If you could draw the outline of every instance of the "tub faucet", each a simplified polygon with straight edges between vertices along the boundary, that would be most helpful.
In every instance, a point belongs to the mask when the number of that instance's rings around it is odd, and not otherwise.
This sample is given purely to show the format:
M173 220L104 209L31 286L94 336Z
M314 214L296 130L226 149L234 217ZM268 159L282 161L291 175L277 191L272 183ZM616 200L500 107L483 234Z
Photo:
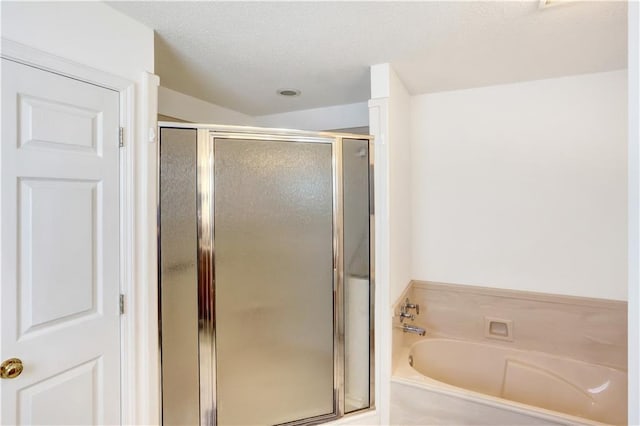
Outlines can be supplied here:
M401 324L404 320L406 318L413 320L414 320L415 316L414 315L404 311L401 311L399 315L400 320Z
M426 332L427 331L423 328L416 326L405 324L402 326L403 332L417 334L421 336L425 336Z
M415 309L417 315L421 314L420 313L420 308L419 304L411 303L410 304L409 298L406 298L405 302L402 307L402 312L406 312L410 309Z

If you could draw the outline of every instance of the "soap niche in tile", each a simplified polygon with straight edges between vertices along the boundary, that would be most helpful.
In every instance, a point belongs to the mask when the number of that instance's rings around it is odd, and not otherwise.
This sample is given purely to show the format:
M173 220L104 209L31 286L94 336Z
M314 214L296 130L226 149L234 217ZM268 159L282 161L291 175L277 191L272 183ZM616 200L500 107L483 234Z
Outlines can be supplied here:
M486 338L507 341L513 341L513 321L506 319L491 317L484 317L484 335Z

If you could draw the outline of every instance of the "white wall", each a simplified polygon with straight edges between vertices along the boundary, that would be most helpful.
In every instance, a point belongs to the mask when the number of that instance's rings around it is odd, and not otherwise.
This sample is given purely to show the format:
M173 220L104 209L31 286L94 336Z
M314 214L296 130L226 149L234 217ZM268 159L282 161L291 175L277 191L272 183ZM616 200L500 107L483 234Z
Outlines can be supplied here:
M195 123L256 126L260 127L285 128L301 130L320 131L339 129L368 127L369 123L368 107L366 102L295 111L261 116L250 116L161 86L158 92L158 110L160 114Z
M628 69L629 97L628 101L629 133L628 149L629 179L628 197L629 213L628 231L629 235L629 279L628 286L629 290L628 313L628 365L629 383L628 406L629 411L628 424L633 425L640 424L640 370L640 224L640 3L631 1L628 6Z
M412 181L411 170L410 115L411 98L402 82L389 64L382 64L371 67L372 95L370 106L382 110L379 114L372 107L371 132L376 138L375 155L375 169L376 187L380 186L382 191L376 190L376 215L381 216L382 224L376 226L376 238L380 237L385 245L382 256L386 258L389 290L388 299L384 301L390 306L394 304L411 279L411 249L412 245L411 196ZM375 117L381 117L381 123L374 123Z
M158 92L158 110L159 114L181 119L187 121L195 123L235 125L253 125L253 117L233 110L216 105L194 97L160 86Z
M153 31L136 21L101 2L16 2L1 2L2 22L2 37L7 38L76 62L133 80L139 80L141 71L154 72Z
M413 208L413 275L414 279L623 300L627 297L627 77L625 70L416 96L411 101Z
M341 105L312 109L295 111L270 115L256 116L254 119L254 125L262 127L287 128L300 130L321 131L361 127L365 127L369 125L369 110L366 102Z
M390 261L389 266L390 304L394 304L412 278L412 258L410 254L412 243L412 183L411 166L412 150L410 140L410 131L411 127L410 118L410 97L403 83L392 70L390 75L389 120L388 176L389 230L389 239Z

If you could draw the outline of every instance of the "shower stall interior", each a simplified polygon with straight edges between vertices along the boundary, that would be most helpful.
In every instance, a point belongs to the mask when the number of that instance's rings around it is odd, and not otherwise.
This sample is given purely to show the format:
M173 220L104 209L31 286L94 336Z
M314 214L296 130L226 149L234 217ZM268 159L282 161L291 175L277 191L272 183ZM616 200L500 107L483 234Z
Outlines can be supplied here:
M373 138L361 135L174 123L159 124L159 290L162 396L162 419L164 425L238 425L317 424L374 407L373 352Z

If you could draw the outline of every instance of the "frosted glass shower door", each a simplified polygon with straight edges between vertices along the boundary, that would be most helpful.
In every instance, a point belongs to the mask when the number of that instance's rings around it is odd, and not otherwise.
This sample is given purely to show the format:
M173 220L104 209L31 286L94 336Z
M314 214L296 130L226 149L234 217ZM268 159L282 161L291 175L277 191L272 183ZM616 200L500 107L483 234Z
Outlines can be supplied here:
M332 143L214 138L213 144L214 199L215 334L217 421L219 425L275 425L334 413L334 268Z

